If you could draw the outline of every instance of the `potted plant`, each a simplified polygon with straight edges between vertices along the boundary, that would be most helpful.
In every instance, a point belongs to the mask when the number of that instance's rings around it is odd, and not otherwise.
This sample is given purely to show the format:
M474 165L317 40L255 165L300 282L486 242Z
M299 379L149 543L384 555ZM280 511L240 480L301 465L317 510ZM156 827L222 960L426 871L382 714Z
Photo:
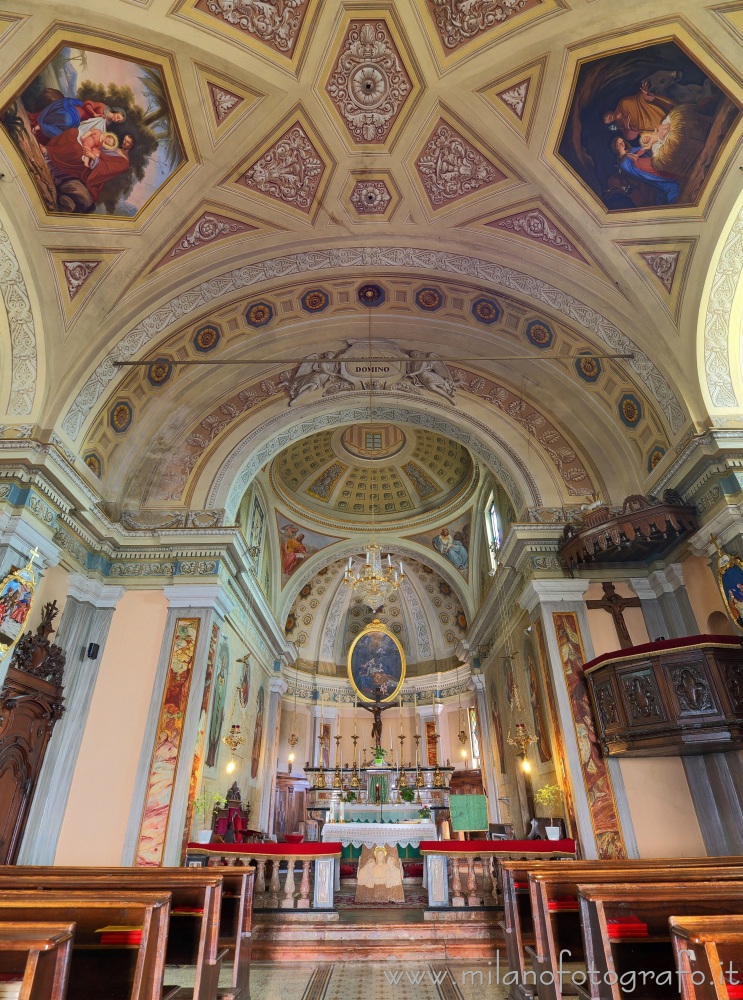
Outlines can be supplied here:
M554 825L553 820L560 806L562 798L561 790L557 784L546 784L536 791L534 798L535 804L543 807L547 812L547 817L550 823L544 827L548 840L559 840L561 831L559 823Z
M431 815L431 811L429 806L425 805L419 809L418 814L419 818L426 820L430 819Z
M407 803L410 803L414 801L415 793L414 789L408 787L404 787L399 790L399 795L401 799Z
M204 788L195 801L195 810L197 818L201 818L201 828L197 832L197 842L201 844L208 844L211 839L213 831L213 821L214 811L223 806L225 801L221 795L207 792Z
M383 767L385 764L385 756L388 751L380 746L376 746L373 750L373 764L377 767Z

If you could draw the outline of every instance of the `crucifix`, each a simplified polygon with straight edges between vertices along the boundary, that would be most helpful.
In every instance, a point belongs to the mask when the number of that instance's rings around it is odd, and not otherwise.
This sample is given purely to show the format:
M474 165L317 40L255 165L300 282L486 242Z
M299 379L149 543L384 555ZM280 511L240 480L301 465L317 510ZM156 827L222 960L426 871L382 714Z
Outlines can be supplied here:
M382 736L382 727L381 714L383 711L393 707L393 703L382 705L380 700L381 688L375 687L375 702L369 705L361 703L359 707L372 713L374 720L372 726L371 735L374 747L381 746Z
M632 647L632 642L623 615L625 609L631 607L641 607L641 602L638 597L628 598L623 598L615 592L615 585L609 581L601 584L605 595L601 600L592 600L586 601L586 608L591 609L602 609L608 612L612 616L620 645L622 649Z

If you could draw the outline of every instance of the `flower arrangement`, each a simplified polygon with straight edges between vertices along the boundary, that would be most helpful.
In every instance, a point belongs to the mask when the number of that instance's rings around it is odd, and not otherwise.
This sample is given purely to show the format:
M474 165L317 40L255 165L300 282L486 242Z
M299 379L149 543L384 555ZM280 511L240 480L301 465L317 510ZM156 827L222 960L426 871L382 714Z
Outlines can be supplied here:
M357 797L356 793L352 790L346 785L343 788L340 795L340 801L347 803L356 801Z
M415 796L415 790L409 787L405 787L398 790L400 798L409 803L413 801Z
M419 809L418 814L419 817L425 819L430 819L431 815L431 811L429 806L423 806Z
M379 765L384 765L385 761L385 756L388 751L380 746L375 746L372 753L374 764Z
M560 788L557 784L547 784L538 789L534 796L535 804L544 807L547 811L547 817L552 825L552 820L561 803L562 795Z

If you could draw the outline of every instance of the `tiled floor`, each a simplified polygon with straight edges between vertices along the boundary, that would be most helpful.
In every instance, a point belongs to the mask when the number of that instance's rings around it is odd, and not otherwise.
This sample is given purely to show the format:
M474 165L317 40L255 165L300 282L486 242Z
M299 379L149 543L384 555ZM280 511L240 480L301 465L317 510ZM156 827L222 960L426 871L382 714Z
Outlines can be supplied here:
M485 962L435 964L388 962L352 962L331 964L253 963L251 967L251 1000L484 1000L505 1000L509 988L497 982L498 972L494 966ZM165 979L168 984L193 985L193 969L169 967ZM229 985L230 969L222 972L221 985ZM500 976L508 970L500 968Z

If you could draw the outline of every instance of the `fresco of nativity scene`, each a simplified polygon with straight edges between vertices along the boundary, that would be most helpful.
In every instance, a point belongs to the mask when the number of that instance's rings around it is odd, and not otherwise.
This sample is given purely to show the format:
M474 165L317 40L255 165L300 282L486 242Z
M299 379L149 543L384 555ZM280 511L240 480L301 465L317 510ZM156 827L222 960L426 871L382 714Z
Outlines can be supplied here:
M160 69L94 50L63 46L44 66L23 92L0 112L0 121L19 151L48 212L73 213L93 213L132 218L185 159Z
M675 205L679 206L696 204L722 144L738 118L740 109L706 74L676 42L667 41L585 62L580 66L558 152L581 179L599 197L608 211Z

